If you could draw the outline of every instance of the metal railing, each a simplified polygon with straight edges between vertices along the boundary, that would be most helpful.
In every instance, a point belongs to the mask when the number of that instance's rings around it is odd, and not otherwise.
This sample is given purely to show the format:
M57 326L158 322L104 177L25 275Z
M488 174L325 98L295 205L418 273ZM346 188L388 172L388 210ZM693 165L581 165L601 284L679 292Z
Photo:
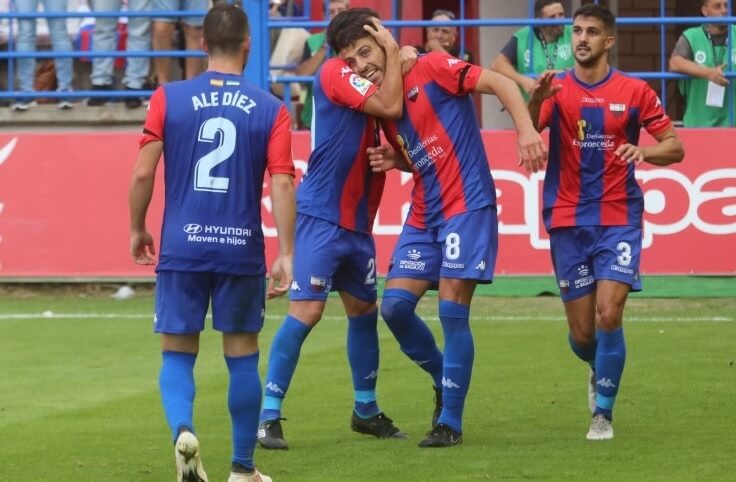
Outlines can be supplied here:
M49 51L25 52L14 51L15 34L12 19L112 17L172 17L203 16L206 11L171 11L122 12L55 12L21 13L12 11L0 14L0 20L7 19L9 27L8 52L0 52L0 60L8 61L8 89L0 92L0 98L21 99L39 97L39 92L23 92L15 89L15 78L14 60L20 58L48 59L52 58L137 57L170 57L174 58L204 56L202 51L173 50L125 51L95 51L79 50L64 52ZM290 84L312 82L313 76L278 75L270 76L270 69L288 69L296 66L290 65L269 65L268 45L259 39L269 38L268 34L271 29L288 28L325 28L329 22L309 20L311 2L304 0L304 15L300 17L267 18L268 0L246 0L243 5L250 17L253 44L246 76L253 82L265 88L272 82L284 84L284 100L292 111ZM466 19L465 2L458 0L459 14L456 20L442 21L420 20L398 20L398 0L391 0L392 19L385 20L384 24L395 31L400 28L438 26L455 26L459 28L460 51L466 51L466 28L489 27L528 26L536 27L571 23L571 19L543 20L532 18L534 0L528 0L530 18ZM695 25L705 23L705 17L666 17L666 0L660 0L660 15L656 17L618 17L617 26L659 25L660 71L626 72L629 75L643 79L660 79L660 97L665 108L668 102L666 84L667 80L688 78L688 75L667 72L666 27L672 25ZM149 96L153 91L147 90L86 91L58 92L43 91L42 96L50 98L129 97ZM732 55L727 55L727 68L724 76L730 79L736 78ZM736 24L736 17L732 16L732 6L729 0L729 16L719 18L719 23ZM733 96L729 95L730 124L734 126L733 111ZM727 46L735 45L730 28Z

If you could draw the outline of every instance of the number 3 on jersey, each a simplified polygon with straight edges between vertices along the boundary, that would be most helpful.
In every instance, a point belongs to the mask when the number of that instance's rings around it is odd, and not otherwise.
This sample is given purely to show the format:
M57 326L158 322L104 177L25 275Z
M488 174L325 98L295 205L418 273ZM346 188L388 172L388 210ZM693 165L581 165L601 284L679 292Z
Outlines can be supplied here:
M212 176L211 172L214 167L224 162L231 157L235 149L236 139L236 128L230 120L222 117L207 119L200 127L198 138L199 142L213 143L219 136L219 145L211 152L199 159L195 165L194 182L194 190L223 193L227 193L229 185L229 178Z

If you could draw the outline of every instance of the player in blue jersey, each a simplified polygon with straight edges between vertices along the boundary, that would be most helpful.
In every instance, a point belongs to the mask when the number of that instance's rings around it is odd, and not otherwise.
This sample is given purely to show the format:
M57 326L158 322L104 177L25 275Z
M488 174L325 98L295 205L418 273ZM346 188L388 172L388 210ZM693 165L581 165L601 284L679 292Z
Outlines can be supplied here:
M239 6L220 4L209 11L204 21L204 48L209 58L208 71L191 80L169 83L153 92L143 132L140 151L130 186L131 255L138 264L154 264L154 242L146 227L145 218L153 190L156 169L162 154L165 160L165 204L159 262L157 268L154 331L161 334L163 358L159 381L164 411L174 439L178 482L207 482L192 421L195 386L193 370L210 300L214 329L223 332L223 350L229 373L228 406L232 420L233 457L229 482L270 482L271 478L259 473L253 463L261 396L261 385L258 370L258 335L264 320L265 298L285 294L291 282L295 206L293 182L294 168L291 156L290 117L283 104L267 92L245 82L242 74L251 42L247 17ZM264 242L261 224L261 198L265 171L270 174L273 213L278 233L279 254L271 269L271 281L266 288Z
M613 439L613 407L621 383L626 357L626 345L622 326L625 304L629 292L641 290L639 266L642 248L642 223L644 197L635 177L635 165L645 161L660 167L681 161L684 155L683 147L656 94L646 82L628 76L608 65L608 53L615 43L615 17L607 8L594 4L585 4L573 14L573 36L574 68L561 73L545 72L536 80L529 104L532 118L539 129L550 128L550 154L544 182L543 219L550 236L551 256L569 326L568 340L573 353L590 367L589 404L592 416L586 438L592 441ZM638 145L642 127L657 140L657 144L644 147Z
M435 412L430 431L419 447L448 447L462 443L462 416L471 376L474 348L469 322L470 306L476 284L492 282L497 246L497 226L494 188L471 96L472 92L496 94L513 118L519 134L520 159L529 167L541 166L545 156L544 144L535 130L517 87L510 79L446 54L435 52L420 57L414 67L403 77L404 107L401 119L382 122L387 137L394 149L384 146L370 149L372 161L379 172L397 165L413 173L415 185L409 214L395 249L381 306L381 313L404 353L432 377L437 395L442 400L440 413ZM337 16L332 23L340 23L340 32L331 46L360 75L369 78L384 60L367 54L375 41L363 33L365 19L348 11ZM439 315L445 339L444 354L440 354L431 331L415 312L416 305L427 290L439 288Z
M374 116L397 117L401 111L401 77L398 46L387 29L380 25L376 13L368 9L355 9L362 11L372 19L365 33L375 39L375 54L385 59L385 68L375 70L366 78L358 77L342 60L334 58L326 61L315 76L312 133L313 148L305 175L297 191L297 213L294 265L294 280L291 286L289 312L272 341L258 441L263 448L284 449L288 448L281 423L282 405L297 365L302 345L311 330L321 319L329 291L338 291L348 319L347 352L352 375L355 402L351 417L351 430L381 438L402 438L406 437L379 408L375 391L379 365L375 247L371 232L384 184L384 173L372 173L366 152L367 148L379 142L378 124Z

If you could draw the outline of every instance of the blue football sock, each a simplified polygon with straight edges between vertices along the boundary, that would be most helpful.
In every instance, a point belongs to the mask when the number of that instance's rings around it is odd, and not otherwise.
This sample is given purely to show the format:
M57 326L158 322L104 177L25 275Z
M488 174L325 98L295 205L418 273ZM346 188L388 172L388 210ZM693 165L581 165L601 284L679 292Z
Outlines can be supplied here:
M355 400L355 413L362 418L369 418L378 414L380 410L376 401L376 396L375 392L379 365L379 352L377 326L378 311L376 310L365 315L348 318L347 348L349 364L351 369Z
M162 356L162 364L159 376L159 385L162 402L166 418L172 434L172 438L175 442L181 429L186 429L193 432L193 406L195 395L195 386L193 369L197 358L196 354L169 351L163 351Z
M435 387L442 388L443 359L432 333L424 321L416 315L415 310L419 298L412 293L402 289L386 289L383 294L383 299L381 305L381 314L400 346L400 350L432 377Z
M443 330L445 339L444 362L442 384L443 408L437 423L445 424L457 431L462 431L462 419L464 405L470 383L474 356L474 347L473 340L469 325L469 306L443 300L439 300L439 315Z
M270 350L269 362L267 375L265 379L264 406L259 421L273 420L281 417L281 406L296 368L300 354L301 347L312 328L304 324L292 316L287 315L284 321L274 337Z
M232 421L232 433L233 455L232 462L240 464L249 470L253 469L253 455L256 443L259 418L259 410L261 402L261 386L258 368L259 352L248 356L238 357L225 357L229 373L228 406Z
M626 347L622 327L610 332L601 330L597 331L598 341L598 346L595 363L596 385L597 393L595 414L603 414L607 419L612 420L612 411L623 373L626 356Z
M598 342L597 337L594 337L593 342L586 346L581 346L576 343L573 338L571 333L568 332L568 341L571 348L577 357L586 362L591 368L595 368L595 362L597 346Z

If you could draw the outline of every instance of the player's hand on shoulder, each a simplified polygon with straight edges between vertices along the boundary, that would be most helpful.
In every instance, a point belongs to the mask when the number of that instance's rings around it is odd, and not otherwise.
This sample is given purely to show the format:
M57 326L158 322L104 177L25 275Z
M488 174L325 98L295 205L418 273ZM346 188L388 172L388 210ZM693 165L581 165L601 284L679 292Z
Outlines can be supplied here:
M287 255L279 254L273 264L270 272L270 276L267 291L267 299L272 299L283 295L289 291L293 278L293 259L292 255Z
M368 147L367 152L370 165L373 172L379 173L388 171L397 167L397 157L396 153L390 145L387 144L383 144L378 147Z
M378 18L371 18L372 25L364 25L363 28L371 34L379 45L387 51L398 51L399 47L391 32L387 28L386 29Z
M399 58L401 66L402 76L407 74L414 66L417 62L418 58L418 52L416 48L412 46L405 46L400 48L399 54Z
M644 161L644 154L641 148L637 146L627 143L626 143L619 146L614 153L615 155L623 160L627 163L631 163L633 162L637 165Z
M544 169L544 165L547 160L548 154L548 150L541 136L531 124L518 130L518 135L519 165L523 165L528 172L537 172Z
M142 265L151 265L155 264L155 248L153 238L147 231L131 231L130 238L130 252L135 262Z
M554 95L562 89L561 85L553 82L557 73L558 72L551 70L547 70L538 76L530 92L531 100L534 101L540 102Z

